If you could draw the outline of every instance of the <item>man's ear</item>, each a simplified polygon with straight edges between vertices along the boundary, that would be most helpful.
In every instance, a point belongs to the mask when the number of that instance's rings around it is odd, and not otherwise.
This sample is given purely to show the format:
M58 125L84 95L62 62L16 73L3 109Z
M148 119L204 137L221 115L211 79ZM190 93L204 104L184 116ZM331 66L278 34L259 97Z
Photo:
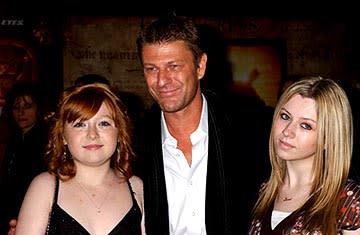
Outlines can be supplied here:
M205 53L203 53L198 64L197 72L198 76L198 78L199 80L203 78L205 74L207 62L207 54Z

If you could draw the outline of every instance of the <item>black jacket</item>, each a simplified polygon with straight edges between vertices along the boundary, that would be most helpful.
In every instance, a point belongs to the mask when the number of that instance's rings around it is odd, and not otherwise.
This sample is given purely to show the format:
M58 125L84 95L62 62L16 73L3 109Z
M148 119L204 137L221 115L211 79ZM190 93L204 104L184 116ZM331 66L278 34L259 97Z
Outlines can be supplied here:
M8 230L8 225L9 219L17 218L22 202L23 198L32 179L41 172L46 171L46 167L44 157L45 147L48 141L48 128L47 123L43 122L36 123L22 138L22 133L20 129L15 131L8 141L1 169L2 179L0 186L0 233Z
M266 110L246 103L247 108L242 109L239 101L231 100L220 101L212 94L205 94L208 105L208 117L209 139L208 164L206 190L206 230L208 235L246 234L251 219L251 209L257 197L257 191L260 184L268 174L270 168L267 164L267 145L268 133L267 129L270 116L264 116ZM168 209L161 140L161 113L158 106L154 105L147 116L142 126L137 128L136 141L136 150L139 157L139 161L135 173L142 177L144 182L144 196L146 231L147 235L169 235ZM260 117L264 120L258 124L253 115Z

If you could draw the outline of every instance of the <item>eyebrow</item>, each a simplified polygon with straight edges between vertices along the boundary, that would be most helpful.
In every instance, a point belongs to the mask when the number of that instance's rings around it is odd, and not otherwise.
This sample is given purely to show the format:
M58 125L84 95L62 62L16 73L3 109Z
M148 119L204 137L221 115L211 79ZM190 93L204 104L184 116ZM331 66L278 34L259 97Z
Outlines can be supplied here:
M13 107L20 107L29 106L30 104L30 106L34 104L34 102L17 102L15 103L14 103Z

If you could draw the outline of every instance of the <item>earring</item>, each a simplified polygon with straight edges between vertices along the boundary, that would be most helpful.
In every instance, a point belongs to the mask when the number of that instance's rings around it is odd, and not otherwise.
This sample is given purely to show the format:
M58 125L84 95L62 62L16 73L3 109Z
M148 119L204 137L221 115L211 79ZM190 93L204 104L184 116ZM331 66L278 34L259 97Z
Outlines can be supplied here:
M64 148L63 156L62 157L62 161L65 162L71 159L72 157L71 153L70 153L67 145L65 145Z
M68 158L67 155L67 150L65 147L62 157L62 161L65 162L66 162L67 158Z

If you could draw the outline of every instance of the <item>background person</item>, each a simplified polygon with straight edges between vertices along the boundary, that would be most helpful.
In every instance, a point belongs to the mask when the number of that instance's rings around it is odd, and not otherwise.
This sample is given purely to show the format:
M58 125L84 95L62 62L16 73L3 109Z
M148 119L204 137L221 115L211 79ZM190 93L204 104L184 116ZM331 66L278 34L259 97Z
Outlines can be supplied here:
M47 97L44 92L38 84L30 82L22 82L14 85L12 89L8 94L6 98L6 107L3 115L7 115L9 119L9 126L14 126L14 130L10 137L6 142L6 149L1 167L0 188L0 196L1 234L5 234L8 229L9 221L17 218L24 195L32 179L38 174L46 169L44 158L45 148L48 138L48 125L45 119L48 111L47 103Z
M131 92L118 90L116 93L118 96L127 107L127 113L130 117L131 121L132 121L134 126L136 126L138 121L142 117L145 110L145 105L142 100L139 96ZM94 83L100 83L105 84L114 88L111 83L109 79L102 75L93 73L88 73L90 74L84 74L80 76L74 81L74 85L77 86Z

